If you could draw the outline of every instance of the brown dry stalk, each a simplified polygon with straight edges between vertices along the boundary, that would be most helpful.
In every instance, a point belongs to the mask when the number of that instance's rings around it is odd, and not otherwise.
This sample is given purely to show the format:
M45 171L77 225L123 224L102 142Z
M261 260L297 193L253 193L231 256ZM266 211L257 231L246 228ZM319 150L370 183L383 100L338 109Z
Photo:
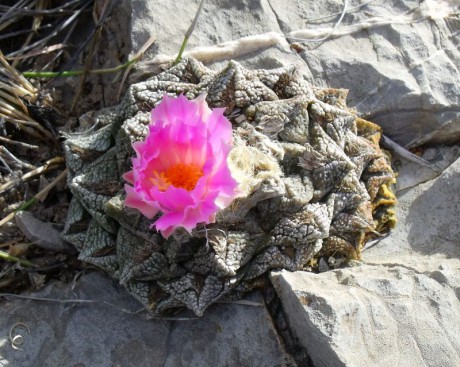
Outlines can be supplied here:
M9 139L5 137L0 136L0 142L7 143L7 144L16 145L26 149L37 150L39 147L37 145L33 145L22 142L17 141Z
M0 146L0 158L4 157L17 165L18 165L27 169L32 170L36 169L36 167L28 163L21 160L15 156L4 146ZM2 159L2 163L5 164L5 163ZM2 141L1 138L0 141Z
M4 184L0 186L0 193L2 193L13 187L34 177L42 174L52 169L56 168L60 164L64 163L64 157L55 157L45 162L45 164L25 174L21 178L11 180Z
M32 130L24 127L29 126L39 132L34 135L42 139L48 139L55 140L54 136L50 132L37 122L33 118L29 116L27 108L23 100L26 100L31 103L35 101L38 95L38 90L6 60L0 49L0 76L3 78L0 81L0 118L4 118L6 122L12 123L28 133Z
M1 72L7 77L10 82L14 82L14 88L20 90L25 90L25 93L20 93L19 96L23 97L28 96L31 101L35 100L37 96L37 89L23 76L13 67L8 63L0 49L0 62L1 66L5 69L5 71L0 69Z
M140 49L133 58L133 60L135 60L140 59L148 48L156 41L156 37L155 36L151 36ZM128 66L125 71L121 80L117 95L117 99L119 100L120 98L123 86L128 76L128 75L134 66L134 63Z
M51 189L59 183L62 179L66 177L68 170L66 169L58 175L53 181L42 190L38 193L30 200L22 205L20 208L13 212L8 215L0 221L0 227L14 218L14 217L18 211L23 210L37 201L41 200L46 197L46 196Z
M97 50L99 46L103 28L103 21L106 15L110 1L104 1L100 15L98 20L97 18L97 12L93 10L93 20L97 23L95 32L93 35L90 46L87 59L86 59L84 67L84 72L80 79L78 88L74 96L70 110L73 112L75 109L81 95L83 91L83 87L88 74L90 69ZM96 2L93 7L96 8L97 4Z
M39 131L42 135L41 136L42 139L46 138L54 141L55 139L53 135L41 125L30 117L14 107L14 106L4 102L0 99L0 117L4 117L7 122L14 123L18 124L18 127L28 132L26 129L23 129L24 126L29 126L34 128Z
M22 46L21 45L21 49L25 49L30 43L40 26L43 19L43 15L37 15L33 17L33 21L31 30ZM47 4L47 2L43 0L38 0L35 5L35 7L38 11L42 10L46 10ZM16 67L20 60L16 59L17 60L13 60L12 67Z

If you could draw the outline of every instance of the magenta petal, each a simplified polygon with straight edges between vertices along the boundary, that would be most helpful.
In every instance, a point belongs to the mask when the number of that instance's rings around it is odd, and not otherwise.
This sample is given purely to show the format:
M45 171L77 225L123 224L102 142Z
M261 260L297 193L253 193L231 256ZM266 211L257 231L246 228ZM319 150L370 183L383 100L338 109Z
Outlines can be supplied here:
M219 209L215 202L218 195L218 193L211 194L196 207L194 208L190 207L186 208L185 212L185 216L182 224L184 228L190 231L192 229L199 223L211 223L214 215Z
M163 212L182 210L188 206L193 205L194 201L190 192L184 189L170 186L167 190L163 192L156 190L154 191L156 192L155 196L159 206Z
M204 121L208 120L210 116L212 113L212 111L208 106L206 102L206 94L200 94L194 101L198 108L197 112L201 117Z
M132 170L133 171L129 171L122 175L122 178L131 184L134 184L134 171Z
M145 201L135 192L134 188L126 184L125 185L125 190L127 194L125 201L125 206L139 210L142 214L148 218L153 218L157 214L159 210L157 206L149 204Z
M133 170L124 174L123 178L134 186L125 185L127 196L125 202L126 206L135 208L151 219L159 210L164 214L153 224L166 238L177 228L182 227L191 232L199 223L209 223L215 220L216 213L230 204L237 194L238 184L233 178L227 163L228 155L232 147L232 124L226 119L222 108L211 110L206 103L206 96L202 95L190 102L183 94L175 99L165 95L162 100L152 112L148 133L144 141L132 143L137 156L132 159ZM168 171L179 164L197 166L201 173L194 168L190 171ZM198 177L180 176L188 172L198 172ZM189 187L191 179L196 180L191 182L196 186L189 191L181 187ZM168 173L174 176L167 177Z
M145 147L146 143L143 141L137 141L133 143L132 146L136 153L138 157L140 157L142 156L145 149Z
M217 172L215 172L211 179L209 183L209 190L218 190L227 195L232 195L239 184L234 180L228 167L228 166L223 165L218 168Z
M162 232L162 235L166 238L177 228L181 226L181 223L184 217L184 212L170 212L164 214L154 223L157 230Z
M214 109L210 118L209 126L209 130L212 135L211 143L216 142L221 143L221 142L229 144L232 142L232 126L229 120L223 116L223 112L226 110L223 108L219 109Z

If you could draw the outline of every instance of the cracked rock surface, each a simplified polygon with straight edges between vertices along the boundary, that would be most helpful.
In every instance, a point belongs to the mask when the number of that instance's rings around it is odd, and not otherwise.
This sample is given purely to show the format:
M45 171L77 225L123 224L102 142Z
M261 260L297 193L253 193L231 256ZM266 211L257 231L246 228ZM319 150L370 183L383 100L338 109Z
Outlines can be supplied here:
M373 247L363 252L363 264L354 267L317 274L302 272L290 273L285 271L272 273L271 278L284 306L290 325L302 344L310 354L316 367L327 366L358 366L362 365L383 366L410 366L415 365L438 366L452 366L460 364L460 338L457 331L460 327L460 235L458 223L460 212L459 200L460 158L450 166L436 179L400 192L397 213L400 222L391 235Z
M123 288L101 273L94 272L81 277L75 284L51 283L42 290L29 296L60 300L71 300L66 303L11 299L2 303L0 317L0 367L69 366L110 366L137 367L166 366L170 367L191 366L227 366L231 365L254 366L295 365L295 360L285 351L259 292L244 300L251 304L221 304L211 307L203 318L197 318L191 314L179 315L176 320L155 320L150 318L135 299L127 295ZM22 335L21 350L13 349L9 338L10 330L12 337ZM90 300L87 304L72 300Z
M398 2L373 1L369 2L349 1L345 15L334 34L321 42L316 41L328 35L344 9L344 1L324 0L313 2L289 0L239 0L233 1L209 0L189 46L208 46L246 36L270 32L307 39L306 43L293 39L289 42L298 44L297 51L289 48L289 44L281 41L273 48L260 47L256 59L253 52L235 58L250 68L280 66L281 62L298 63L310 84L322 87L346 88L350 90L348 105L354 108L360 116L377 123L384 128L385 134L402 145L411 148L426 143L453 143L460 137L460 83L460 60L458 30L460 26L460 8L458 2L450 0L406 0ZM155 24L163 31L156 33L160 53L174 54L180 46L182 37L173 37L168 26L168 14L174 13L184 21L177 24L183 35L192 20L200 0L190 0L191 6L182 8L175 3L153 0L139 12L133 3L133 13L141 26L155 18ZM136 51L150 35L134 26L132 36ZM301 30L309 31L302 35Z
M457 332L459 326L460 302L453 289L448 288L428 274L421 274L397 265L389 267L373 265L361 265L352 268L337 270L319 274L300 272L273 272L271 278L285 308L289 322L300 342L310 354L315 367L357 366L363 365L382 366L452 366L460 364L460 339Z

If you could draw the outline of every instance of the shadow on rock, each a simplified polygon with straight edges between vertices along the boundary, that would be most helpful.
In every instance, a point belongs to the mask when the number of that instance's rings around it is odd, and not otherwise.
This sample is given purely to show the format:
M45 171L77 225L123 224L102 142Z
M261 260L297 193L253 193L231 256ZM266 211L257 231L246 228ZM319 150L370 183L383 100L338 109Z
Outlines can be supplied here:
M405 221L409 229L408 234L408 241L413 250L423 254L430 255L438 253L443 254L450 258L453 257L460 257L460 228L458 224L458 219L460 212L460 165L454 163L451 167L446 170L442 175L431 184L424 185L424 189L418 197L413 202L408 211Z

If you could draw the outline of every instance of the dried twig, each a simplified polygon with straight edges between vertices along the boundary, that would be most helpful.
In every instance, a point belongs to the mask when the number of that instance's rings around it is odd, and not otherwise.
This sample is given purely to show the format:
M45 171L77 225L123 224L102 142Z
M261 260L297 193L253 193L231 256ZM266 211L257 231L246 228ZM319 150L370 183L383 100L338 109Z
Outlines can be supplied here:
M22 142L16 141L0 136L0 142L6 143L7 144L16 145L23 148L28 149L36 150L40 148L36 145L33 145Z
M6 223L13 219L17 212L21 211L26 209L38 201L46 197L49 191L57 185L62 179L66 177L68 171L66 169L48 185L42 190L16 210L5 217L0 221L0 227Z
M133 58L133 60L140 60L142 57L144 53L155 41L155 37L151 36L147 41L136 54ZM119 99L121 94L122 88L127 77L134 65L134 63L130 63L126 68L121 81L117 95L117 99Z
M4 20L1 26L3 30L12 24L17 22L25 16L34 16L32 29L29 30L30 34L26 43L19 49L8 54L7 57L15 57L40 48L45 47L46 43L54 37L63 33L64 30L76 22L77 19L91 2L91 0L75 0L66 2L61 6L51 9L45 9L46 3L37 0L27 4L23 3L18 6L13 11L10 9L0 18ZM36 31L40 25L42 16L53 16L58 19L51 28L53 31L48 33L43 37L30 44L31 37L37 35ZM66 18L62 19L63 15Z
M36 167L26 162L22 161L12 154L6 147L2 146L0 146L0 153L2 153L7 157L13 162L22 167L32 170L36 169ZM1 138L0 140L1 142ZM1 194L1 190L0 192Z
M4 167L9 173L13 175L15 174L12 169L11 169L7 163L1 156L0 154L0 161L4 166Z
M56 44L45 47L39 49L33 50L31 52L18 56L14 57L10 57L9 59L14 61L28 58L42 54L44 54L52 52L58 50L60 50L66 47L66 43L58 43L60 44Z
M89 70L90 70L92 63L94 57L101 38L103 22L107 13L108 6L110 0L106 0L103 5L100 17L97 20L96 30L92 37L88 57L86 58L83 73L80 79L79 85L75 94L74 95L70 110L74 111L77 103L83 90L83 87ZM95 12L93 12L95 18Z
M40 175L52 169L57 168L60 164L64 163L64 157L55 157L45 162L45 164L25 174L20 178L15 180L11 180L4 184L0 186L0 194L11 188L36 176Z

